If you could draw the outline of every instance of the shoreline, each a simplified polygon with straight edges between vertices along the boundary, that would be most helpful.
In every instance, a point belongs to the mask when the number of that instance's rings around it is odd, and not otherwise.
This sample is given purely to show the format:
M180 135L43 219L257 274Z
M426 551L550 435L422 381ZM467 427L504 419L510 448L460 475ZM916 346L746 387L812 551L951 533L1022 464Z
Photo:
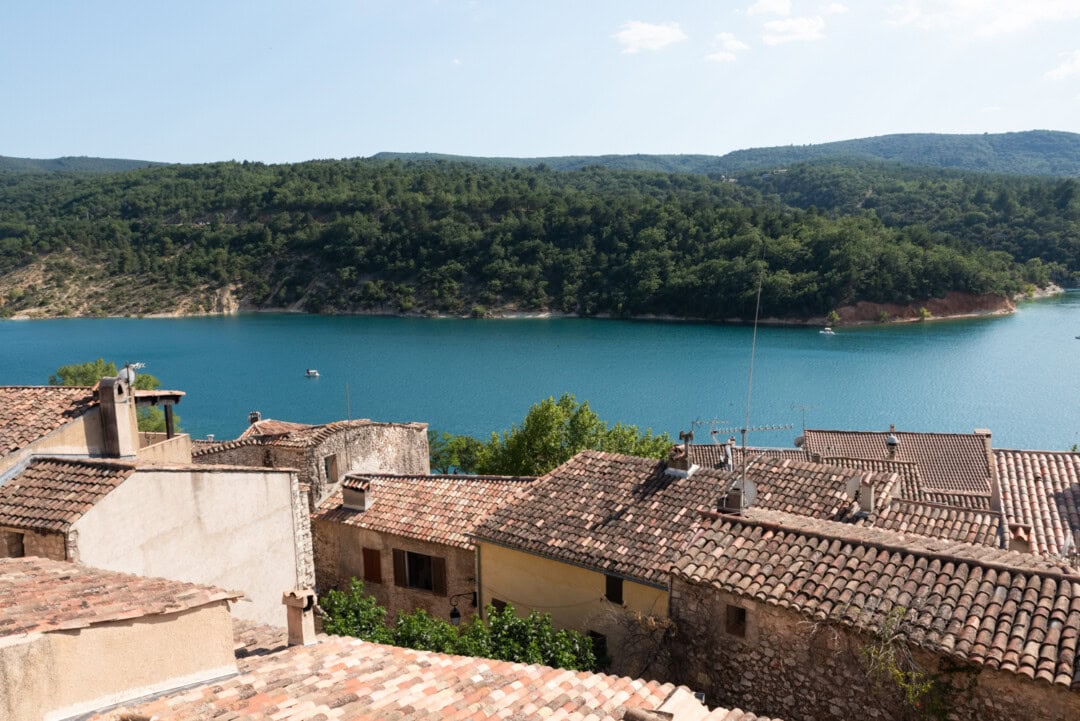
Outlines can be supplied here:
M586 319L724 325L752 325L754 321L737 318L712 319L700 317L684 317L661 314L648 314L621 317L606 313L587 315L557 311L492 311L480 317L465 313L358 311L335 313L313 313L292 307L251 308L238 305L226 311L174 312L95 316L61 315L34 316L18 314L4 320L17 321L100 318L105 319L152 319L218 317L267 314L329 316L379 317L396 318L480 320L537 320ZM767 317L759 319L758 324L773 327L851 327L983 318L1010 315L1016 312L1016 304L1051 298L1066 293L1068 289L1052 284L1044 288L1039 288L1030 294L1019 294L1010 299L997 296L1008 305L998 308L911 317L892 313L887 320L852 318L831 324L826 317L790 318ZM846 306L838 310L842 313L857 306ZM885 305L860 302L875 307ZM929 304L938 299L929 299L924 304ZM911 304L906 308L913 308L919 304Z

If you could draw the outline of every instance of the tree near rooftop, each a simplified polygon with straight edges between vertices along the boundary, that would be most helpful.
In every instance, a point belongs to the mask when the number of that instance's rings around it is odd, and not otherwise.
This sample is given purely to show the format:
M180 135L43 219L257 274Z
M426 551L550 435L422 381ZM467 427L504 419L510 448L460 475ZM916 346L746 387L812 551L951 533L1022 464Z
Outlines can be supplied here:
M353 578L347 591L329 590L320 600L324 621L324 629L327 633L354 636L365 640L421 650L551 666L575 670L598 671L598 665L590 638L575 631L554 629L549 615L533 612L526 617L519 617L510 604L500 611L491 606L487 607L488 624L476 616L458 628L419 609L399 614L393 627L385 624L386 610L378 605L374 597L365 595L362 581Z
M573 394L564 394L557 399L550 397L532 406L520 425L515 425L499 434L494 432L486 444L468 436L438 435L432 449L432 467L442 469L455 468L463 472L498 475L542 475L565 462L581 451L589 449L653 458L663 458L673 443L668 433L654 435L649 428L640 432L637 426L618 423L611 425L599 418L586 401L578 403Z
M49 376L48 385L69 386L94 386L102 377L115 377L119 373L116 364L110 361L106 362L102 357L94 361L65 365L58 368L55 374ZM138 427L141 432L165 432L166 428L164 414L160 408L152 407L146 407L137 409ZM162 384L155 376L145 373L137 373L134 384L134 390L157 390ZM175 425L179 428L179 416L174 415Z

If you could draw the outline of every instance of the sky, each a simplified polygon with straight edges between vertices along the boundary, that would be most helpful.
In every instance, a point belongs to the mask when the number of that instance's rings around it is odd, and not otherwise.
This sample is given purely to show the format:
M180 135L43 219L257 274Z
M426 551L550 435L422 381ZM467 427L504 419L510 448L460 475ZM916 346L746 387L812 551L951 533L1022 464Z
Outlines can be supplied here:
M723 154L741 148L814 143L903 132L977 133L1048 129L1080 132L1080 0L713 0L649 2L630 0L323 0L27 1L0 4L0 155L42 158L79 155L177 162L240 160L275 162L366 156L382 151L432 152L487 156L540 156L657 153Z

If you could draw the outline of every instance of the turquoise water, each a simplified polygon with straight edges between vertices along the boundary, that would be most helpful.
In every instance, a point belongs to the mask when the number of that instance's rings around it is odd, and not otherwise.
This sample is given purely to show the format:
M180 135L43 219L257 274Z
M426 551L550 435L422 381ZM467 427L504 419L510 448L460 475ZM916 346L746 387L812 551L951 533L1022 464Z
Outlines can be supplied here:
M675 433L697 419L721 418L739 427L744 420L752 328L739 326L565 319L539 320L459 320L251 314L242 316L171 319L70 319L0 322L0 384L42 384L59 365L97 358L140 361L168 387L188 392L178 409L185 429L196 436L233 437L243 430L249 410L258 409L265 416L314 423L350 417L427 422L434 428L482 436L520 420L532 402L567 391L588 400L601 417ZM969 432L978 426L992 429L995 447L1065 449L1080 441L1080 292L1023 305L1015 316L839 330L834 337L821 336L816 329L762 327L759 331L750 425L792 423L796 429L751 435L752 444L790 445L805 414L808 427L884 430L891 423L903 430ZM318 380L303 377L309 366L321 371Z

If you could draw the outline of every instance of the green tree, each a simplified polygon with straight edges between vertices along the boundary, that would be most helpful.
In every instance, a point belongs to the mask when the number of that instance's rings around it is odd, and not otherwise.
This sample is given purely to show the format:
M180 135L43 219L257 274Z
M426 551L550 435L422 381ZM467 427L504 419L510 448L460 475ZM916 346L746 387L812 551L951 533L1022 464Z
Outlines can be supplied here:
M72 386L95 386L102 377L115 377L118 373L116 364L111 361L107 362L101 357L94 361L76 364L71 364L59 367L54 375L49 375L49 385ZM137 408L138 429L145 432L165 432L166 428L164 413L160 408L152 407ZM155 390L161 387L160 381L150 374L137 372L133 386L137 390ZM180 417L174 414L174 425L179 429Z
M430 465L433 472L444 473L461 472L475 474L479 457L485 445L479 440L469 435L456 435L431 429L428 432Z
M568 460L582 450L591 449L647 457L661 458L670 449L672 442L668 434L653 435L650 429L640 432L636 426L618 423L612 426L600 419L587 402L578 403L572 394L564 394L557 400L552 397L533 405L520 425L515 425L500 435L494 433L480 454L477 463L477 472L488 474L527 475L542 475Z
M422 609L400 614L393 627L388 627L385 622L386 612L373 597L364 594L362 581L353 578L347 591L330 590L319 601L324 614L323 627L327 633L352 636L366 640L409 648L510 661L545 665L576 670L597 671L598 665L590 638L574 630L554 630L550 615L533 612L526 617L519 617L510 604L498 612L492 605L487 608L488 624L475 615L460 628L432 616Z

